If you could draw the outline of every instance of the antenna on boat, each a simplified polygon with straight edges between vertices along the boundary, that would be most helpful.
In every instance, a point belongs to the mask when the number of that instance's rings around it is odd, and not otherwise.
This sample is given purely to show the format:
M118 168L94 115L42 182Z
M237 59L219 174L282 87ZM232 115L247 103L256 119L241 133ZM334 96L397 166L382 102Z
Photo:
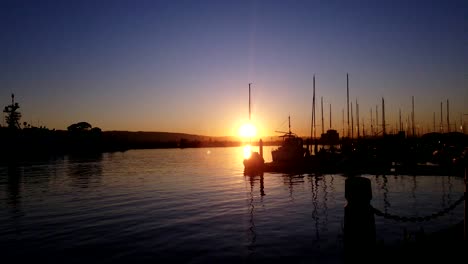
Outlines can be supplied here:
M290 135L291 133L291 125L290 120L290 116L289 114L288 119L289 133Z

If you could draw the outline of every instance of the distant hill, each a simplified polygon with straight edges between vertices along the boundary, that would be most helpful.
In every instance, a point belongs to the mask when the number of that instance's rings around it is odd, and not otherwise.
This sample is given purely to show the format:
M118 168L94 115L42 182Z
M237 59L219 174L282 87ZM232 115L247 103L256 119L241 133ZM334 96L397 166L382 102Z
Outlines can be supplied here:
M213 137L209 136L170 132L150 132L140 131L136 132L128 131L102 131L104 141L109 145L118 144L123 144L131 148L155 147L162 146L169 147L180 146L180 142L188 142L197 146L207 147L208 146L236 146L242 143L242 140L237 137L229 136ZM278 140L282 140L277 137L266 137L263 141L265 145L278 144ZM253 143L253 145L257 143L256 139ZM270 142L272 138L274 142ZM179 145L174 145L176 143Z
M237 137L233 136L219 136L215 137L211 136L197 135L184 133L168 132L161 132L139 131L103 131L103 136L108 136L120 138L124 138L132 141L159 142L180 141L181 139L185 139L191 141L199 141L203 142L208 141L223 141L237 142L241 140ZM269 140L272 137L268 137Z
M148 132L140 131L136 132L128 131L102 131L102 141L105 149L129 149L152 148L171 148L178 147L182 148L191 147L218 147L237 146L240 144L238 139L235 137L211 137L207 136L182 133L164 132Z
M148 132L140 131L136 132L128 131L103 131L103 137L111 137L117 139L125 139L133 142L137 142L141 141L146 142L162 142L179 141L182 139L193 141L195 140L200 141L209 141L210 137L198 135L188 134L183 133L161 132Z

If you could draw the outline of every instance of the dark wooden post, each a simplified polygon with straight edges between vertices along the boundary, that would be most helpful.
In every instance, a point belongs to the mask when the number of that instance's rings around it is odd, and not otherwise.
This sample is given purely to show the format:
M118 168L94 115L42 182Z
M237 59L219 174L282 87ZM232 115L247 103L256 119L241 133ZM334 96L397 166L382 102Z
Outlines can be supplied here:
M344 244L345 254L348 260L352 260L358 257L362 260L370 256L375 247L376 237L374 212L370 204L372 197L371 183L369 179L361 177L349 177L345 182L345 198L347 199L347 203L345 207L344 228Z

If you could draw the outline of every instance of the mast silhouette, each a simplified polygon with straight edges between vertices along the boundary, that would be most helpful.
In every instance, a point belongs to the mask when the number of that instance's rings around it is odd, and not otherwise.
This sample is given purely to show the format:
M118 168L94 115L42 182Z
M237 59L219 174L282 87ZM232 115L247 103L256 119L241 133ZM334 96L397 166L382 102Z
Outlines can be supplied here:
M440 105L440 133L443 133L443 102L441 102Z
M365 126L365 120L366 119L362 118L362 136L365 137L366 137Z
M382 96L382 124L383 134L385 137L386 133L386 129L385 125L386 127L385 120L385 106L384 99Z
M311 130L310 139L311 141L310 150L312 153L312 145L314 144L315 134L315 73L313 76L313 96L312 105Z
M452 131L450 130L449 115L449 101L447 98L447 132L448 132Z
M324 118L323 103L323 97L321 97L321 116L322 130L322 134L324 134L325 133L324 128Z
M313 127L314 145L314 153L317 153L318 149L316 137L316 125L315 108L315 75L314 73L313 80Z
M349 107L349 77L347 72L347 123L348 127L347 131L348 137L350 136L350 124Z
M415 119L414 104L414 96L412 96L412 134L414 138L415 135Z
M354 126L353 111L353 105L351 102L351 138L354 138Z
M249 83L249 123L251 120L251 83Z
M345 129L344 114L344 109L342 109L342 137L346 136L345 135Z
M315 74L313 77L313 130L314 134L313 132L314 140L316 137L316 124L315 107Z
M379 126L378 111L378 105L376 105L376 112L375 110L376 122L375 126L376 128L376 135L380 134L379 133Z
M357 137L360 138L360 132L359 117L359 105L357 101L357 98L356 100L356 112L357 128Z
M402 121L401 114L401 107L399 110L399 131L402 131L403 129Z
M249 125L252 125L250 124L251 122L251 83L249 83ZM249 143L250 145L252 140L250 136L249 138Z

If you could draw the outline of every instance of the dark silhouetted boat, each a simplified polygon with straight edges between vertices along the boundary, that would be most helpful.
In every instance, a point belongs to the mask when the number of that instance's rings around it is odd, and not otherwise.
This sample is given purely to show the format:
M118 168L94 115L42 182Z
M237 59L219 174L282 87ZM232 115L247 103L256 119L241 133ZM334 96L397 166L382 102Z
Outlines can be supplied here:
M251 152L251 154L249 158L244 159L243 163L244 165L244 174L247 175L255 175L263 173L264 169L264 160L262 156L259 152Z
M276 149L271 152L272 158L273 163L288 163L293 164L302 163L305 155L308 149L303 147L304 143L302 138L291 132L290 117L288 117L289 124L289 128L288 132L279 132L284 133L281 137L283 138L282 144Z
M284 139L279 147L271 151L272 158L272 162L266 163L264 165L264 171L275 172L296 172L303 171L306 165L307 161L305 157L308 156L308 149L304 147L303 139L291 131L290 117L288 117L289 124L289 128L288 132L275 131L283 134L281 137Z

